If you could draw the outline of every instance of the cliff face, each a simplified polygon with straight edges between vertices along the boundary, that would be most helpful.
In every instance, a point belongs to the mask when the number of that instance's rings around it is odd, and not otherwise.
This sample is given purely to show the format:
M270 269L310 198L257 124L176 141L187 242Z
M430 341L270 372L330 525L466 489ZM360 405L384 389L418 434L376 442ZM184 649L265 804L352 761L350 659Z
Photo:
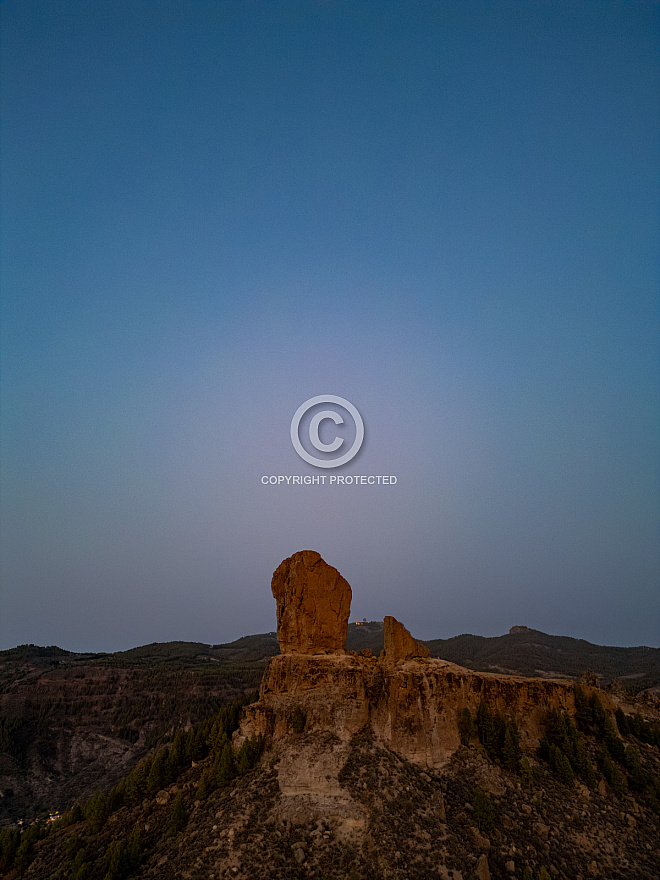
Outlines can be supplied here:
M460 746L458 719L461 710L467 706L474 716L482 699L490 708L514 718L518 725L524 744L531 747L538 743L541 716L550 707L574 711L572 682L477 673L438 659L418 658L391 663L351 653L321 656L287 655L272 658L262 681L259 701L246 708L238 739L260 732L274 742L287 736L294 730L294 713L298 708L305 716L305 732L330 731L345 741L368 725L379 739L407 760L426 767L442 767ZM608 703L603 693L599 699Z

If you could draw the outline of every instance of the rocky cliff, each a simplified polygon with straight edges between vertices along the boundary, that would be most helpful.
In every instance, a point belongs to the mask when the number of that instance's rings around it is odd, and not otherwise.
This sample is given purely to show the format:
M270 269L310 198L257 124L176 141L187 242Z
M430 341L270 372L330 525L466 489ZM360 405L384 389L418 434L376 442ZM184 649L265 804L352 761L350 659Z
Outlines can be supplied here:
M367 726L379 740L406 759L425 767L442 767L460 746L458 718L465 707L474 715L483 700L491 709L516 721L525 746L538 745L541 718L549 707L574 712L573 684L568 681L479 673L430 656L427 648L411 636L402 624L392 617L386 617L384 628L385 646L379 658L371 656L371 651L345 652L344 645L350 588L336 570L325 564L318 553L303 551L284 561L273 575L273 592L278 602L278 634L283 654L272 658L262 680L259 701L247 708L236 741L261 733L273 742L285 737L303 722L305 732L331 732L345 742ZM325 569L330 569L332 589L343 580L340 601L324 601L323 584L329 579ZM611 710L608 698L601 693L601 701ZM315 643L315 632L322 633Z
M476 673L441 660L416 658L391 664L353 654L324 656L282 655L272 659L262 681L259 701L246 708L238 739L260 732L273 741L284 738L294 730L294 719L304 715L306 732L329 731L346 741L368 725L379 739L406 759L426 767L442 767L460 746L458 719L462 708L468 708L474 716L482 700L501 714L509 715L516 721L525 745L531 747L538 744L541 717L549 707L574 711L573 686L570 682Z

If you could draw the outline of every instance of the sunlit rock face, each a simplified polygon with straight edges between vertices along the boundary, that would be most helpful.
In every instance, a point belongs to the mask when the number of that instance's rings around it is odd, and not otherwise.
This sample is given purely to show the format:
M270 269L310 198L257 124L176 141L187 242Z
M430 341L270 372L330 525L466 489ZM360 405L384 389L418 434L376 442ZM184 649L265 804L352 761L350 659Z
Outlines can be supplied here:
M321 654L342 652L345 646L352 594L350 585L335 568L327 564L316 551L305 550L296 553L282 562L273 575L271 588L277 603L277 636L282 654Z
M416 658L428 658L430 654L428 647L414 639L404 625L391 616L385 616L384 621L384 647L379 661L391 664Z
M306 733L332 733L345 743L351 736L367 727L390 748L411 761L427 767L441 767L459 747L458 716L467 707L474 716L482 700L497 711L516 720L524 744L531 748L538 743L542 715L550 707L575 711L572 682L475 672L430 656L427 647L414 639L403 625L393 617L384 618L384 649L379 658L344 651L351 600L351 587L336 569L326 563L316 551L300 551L282 562L272 577L272 590L277 602L277 630L282 654L271 659L262 680L259 702L246 707L237 741L254 733L262 733L273 742L286 738L302 723ZM611 709L604 694L599 698Z
M493 710L516 720L523 745L531 749L538 745L542 717L549 707L574 712L573 682L476 672L439 659L417 657L394 663L345 652L320 656L290 654L272 657L262 680L259 701L245 707L240 731L235 735L238 744L247 736L260 733L273 742L288 738L295 729L295 717L303 719L305 733L330 732L346 743L355 734L368 727L376 737L404 758L425 767L443 767L460 746L458 720L462 710L467 707L474 717L482 700ZM606 695L601 692L598 697L607 709L611 708Z

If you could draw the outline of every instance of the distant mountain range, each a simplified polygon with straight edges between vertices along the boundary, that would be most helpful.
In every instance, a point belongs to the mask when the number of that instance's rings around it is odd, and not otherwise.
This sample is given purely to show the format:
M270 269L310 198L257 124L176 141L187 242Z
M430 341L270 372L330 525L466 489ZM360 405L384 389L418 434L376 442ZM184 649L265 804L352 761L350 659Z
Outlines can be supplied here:
M425 642L432 655L474 670L528 676L575 678L587 672L594 673L603 687L616 678L631 693L660 686L660 648L600 646L581 639L551 635L522 626L514 626L508 634L494 637L465 634L446 639L434 639ZM74 653L59 648L26 645L0 652L0 664L21 660L37 667L44 667L80 663L107 666L136 666L170 664L193 666L209 662L259 664L280 652L275 632L244 636L230 643L211 645L194 642L155 643L115 653ZM356 652L369 648L376 656L383 648L383 624L380 620L349 624L346 648Z
M474 670L528 676L575 678L587 672L594 673L603 687L618 679L627 690L633 693L660 685L660 648L599 646L584 640L548 634L517 625L507 634L496 638L467 634L445 639L426 640L432 657L438 657ZM206 648L210 655L235 660L261 659L280 653L275 632L241 637L233 642ZM378 621L349 624L346 646L348 650L359 651L369 648L376 656L383 648L383 623Z

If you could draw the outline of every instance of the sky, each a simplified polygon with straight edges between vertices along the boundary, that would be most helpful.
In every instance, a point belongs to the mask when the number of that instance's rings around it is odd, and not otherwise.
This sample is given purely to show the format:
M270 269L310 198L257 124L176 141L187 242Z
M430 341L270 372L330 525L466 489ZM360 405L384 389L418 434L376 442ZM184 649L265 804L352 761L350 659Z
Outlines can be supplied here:
M184 640L215 644L276 628L270 577L281 561L300 549L317 549L353 586L352 620L395 615L419 639L504 634L514 624L611 645L660 645L659 124L659 4L652 2L337 0L125 0L5 0L2 5L2 175L1 546L0 649L31 642L79 651L114 651L157 641ZM365 438L350 462L333 465L357 436L352 411L332 400L311 407L296 429L301 444L323 467L299 457L291 438L292 418L301 405L318 396L342 398L360 413ZM341 443L339 453L314 450L314 414L319 444ZM286 476L319 477L315 482L261 481Z

